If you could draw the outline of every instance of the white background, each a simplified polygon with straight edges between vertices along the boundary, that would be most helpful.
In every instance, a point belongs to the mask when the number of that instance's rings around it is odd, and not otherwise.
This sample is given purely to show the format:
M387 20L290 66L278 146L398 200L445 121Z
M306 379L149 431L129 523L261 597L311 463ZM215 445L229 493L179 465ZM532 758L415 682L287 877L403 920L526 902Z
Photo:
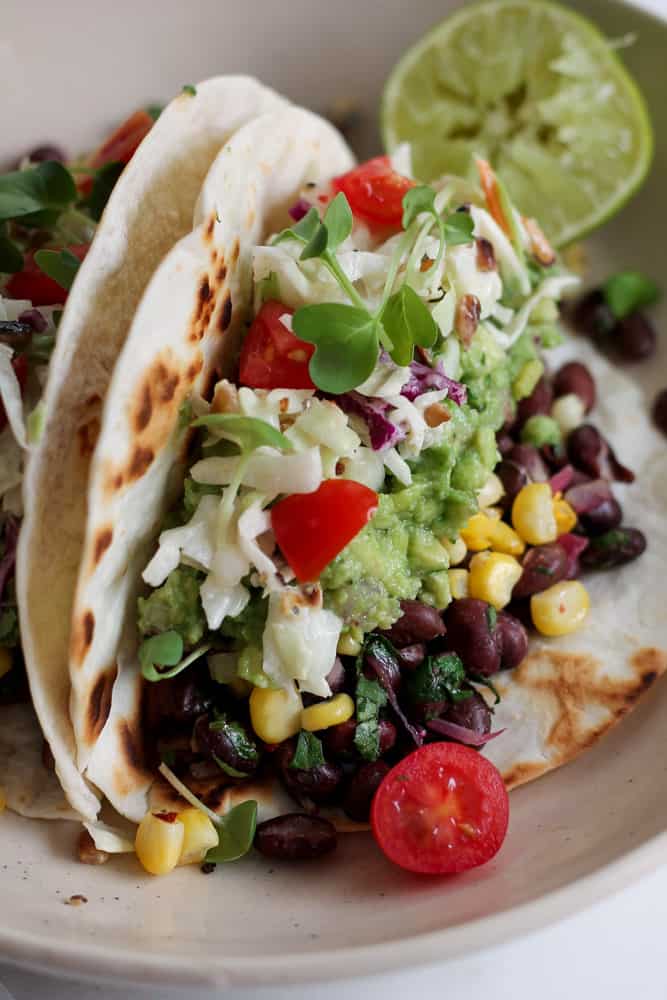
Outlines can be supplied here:
M618 895L556 925L500 947L435 967L368 979L313 986L248 991L232 990L225 993L226 1000L288 1000L332 1000L340 996L370 1000L403 1000L411 995L468 1000L490 997L494 1000L577 1000L581 998L619 1000L666 1000L665 939L667 928L667 859L664 867ZM16 1000L115 1000L132 997L172 1000L200 1000L205 994L174 991L160 993L119 987L84 986L23 972L0 965L0 1000L8 1000L2 984ZM667 0L634 0L639 5L667 17Z

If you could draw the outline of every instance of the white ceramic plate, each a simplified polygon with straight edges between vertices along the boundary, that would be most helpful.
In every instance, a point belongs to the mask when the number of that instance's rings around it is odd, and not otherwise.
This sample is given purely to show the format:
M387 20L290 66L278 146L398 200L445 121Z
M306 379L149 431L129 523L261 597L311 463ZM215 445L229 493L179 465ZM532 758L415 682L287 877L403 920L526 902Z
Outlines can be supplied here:
M73 827L26 822L5 813L0 821L0 959L76 976L177 985L273 984L367 974L458 955L516 935L587 905L667 859L667 686L663 683L618 730L577 762L513 794L510 834L499 856L485 868L451 880L420 879L389 866L364 835L346 838L335 856L317 864L275 867L256 856L206 877L189 868L160 881L144 877L133 858L95 870L75 862ZM134 106L171 95L185 83L219 72L250 71L299 101L321 110L340 98L360 99L372 124L383 80L401 52L453 5L437 0L340 0L336 4L297 0L260 0L244 6L229 0L168 0L62 1L31 7L13 0L5 4L0 42L0 161L40 141L53 140L73 148L83 147ZM667 127L664 94L667 26L613 0L582 0L571 5L593 16L615 38L636 31L638 41L625 55L651 103L658 149L652 175L639 197L589 245L595 274L630 264L662 278L667 217ZM648 401L667 381L667 346L663 343L658 362L636 368ZM369 124L360 153L378 149L374 126ZM63 904L74 893L89 900L77 909Z

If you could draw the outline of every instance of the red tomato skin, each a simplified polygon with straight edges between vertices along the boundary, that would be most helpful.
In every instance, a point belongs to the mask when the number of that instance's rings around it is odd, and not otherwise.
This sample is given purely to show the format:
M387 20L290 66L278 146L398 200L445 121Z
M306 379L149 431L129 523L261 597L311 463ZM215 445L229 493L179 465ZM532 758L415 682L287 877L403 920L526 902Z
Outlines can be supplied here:
M371 810L371 825L376 841L389 860L409 871L422 874L452 874L462 872L486 863L498 852L506 836L509 820L509 800L502 776L492 763L472 748L454 743L439 742L423 746L399 762L385 777L374 797ZM474 830L473 837L461 832L456 822L445 829L458 843L437 845L437 827L450 823L451 809L462 810L461 822ZM433 811L434 827L428 827L428 811ZM416 821L411 831L409 823L411 814ZM452 792L447 785L452 780L456 783ZM447 791L454 798L448 805Z
M272 299L263 304L244 339L240 359L240 383L252 388L271 389L277 388L292 389L314 389L315 385L310 378L308 366L315 349L314 345L302 341L281 322L281 316L293 314L293 310Z
M358 533L371 518L378 506L378 495L365 485L349 480L335 479L323 482L317 490L309 494L293 494L275 504L271 510L272 527L278 544L299 582L311 582L317 579L324 568Z
M140 144L155 123L146 110L140 109L135 112L107 137L99 148L88 158L87 165L93 168L98 169L108 163L115 162L127 164ZM83 195L89 195L93 185L93 178L84 174L76 184Z
M65 303L69 291L63 288L41 270L34 260L34 254L31 250L25 256L23 270L12 275L9 279L6 286L8 296L14 299L29 299L34 306L61 305ZM89 244L71 246L67 248L82 262L89 248Z
M403 215L402 198L416 183L393 170L388 156L378 156L344 174L333 179L332 183L336 192L343 191L355 216L374 227L384 227L401 228Z
M20 386L22 395L26 385L28 374L28 361L26 355L16 355L11 362L13 368ZM4 406L0 400L0 432L4 429L8 422Z

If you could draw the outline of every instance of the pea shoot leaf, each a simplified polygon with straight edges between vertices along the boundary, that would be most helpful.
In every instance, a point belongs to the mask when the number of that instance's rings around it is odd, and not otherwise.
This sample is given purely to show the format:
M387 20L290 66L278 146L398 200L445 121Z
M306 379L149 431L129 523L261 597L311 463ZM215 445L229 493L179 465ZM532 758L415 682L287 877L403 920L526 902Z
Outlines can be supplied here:
M219 819L218 823L219 835L219 844L208 852L206 856L206 863L227 863L235 861L242 857L251 849L256 832L258 803L254 800L249 800L239 804Z
M339 245L345 241L351 233L353 224L353 215L346 197L343 193L339 192L329 205L324 217L324 222L328 235L327 249L331 252L335 252Z
M70 290L80 266L80 261L68 248L60 251L50 250L40 250L35 253L34 259L39 268L65 290Z
M304 260L319 258L326 252L329 238L326 226L321 222L304 248L300 256L300 260Z
M405 284L389 298L382 315L382 325L392 341L393 347L390 353L396 364L404 366L409 365L413 358L414 344L427 348L434 344L438 335L438 327L426 305L411 287Z
M351 390L369 377L377 361L379 325L378 320L365 310L358 307L344 304L323 303L303 307L294 314L292 321L293 330L299 338L317 347L309 365L309 372L315 384L323 391L338 394Z
M387 694L377 680L369 680L359 671L356 689L356 708L357 726L355 732L354 743L360 755L367 761L377 760L379 753L379 711L387 702Z
M468 212L452 212L444 221L444 225L445 239L448 246L470 243L473 239L474 221Z
M296 224L282 231L273 241L274 246L288 239L296 239L304 243L308 243L312 238L321 225L319 214L315 207L311 207L307 214Z
M292 451L292 442L279 431L265 421L257 418L230 414L213 413L202 416L192 422L193 427L208 427L235 441L243 453L250 452L262 446L268 446L285 451Z
M76 199L77 193L73 177L63 164L56 161L45 161L25 170L15 171L0 176L0 220L30 217L45 212L58 214Z
M289 766L294 769L309 770L319 765L324 764L324 757L322 744L319 738L313 733L302 730L299 735L295 751Z
M179 674L212 648L210 643L200 645L189 654L183 658L183 639L174 629L146 639L139 648L139 659L143 676L147 681L155 682L171 678ZM156 666L171 668L158 670ZM180 655L176 655L180 649Z
M424 185L411 188L404 196L402 202L403 208L402 225L404 230L407 230L411 224L418 215L425 212L436 214L435 205L435 192L433 188Z
M653 280L637 271L624 271L611 276L602 286L603 294L609 307L617 319L623 319L631 313L640 308L654 304L660 298L661 292L659 287Z

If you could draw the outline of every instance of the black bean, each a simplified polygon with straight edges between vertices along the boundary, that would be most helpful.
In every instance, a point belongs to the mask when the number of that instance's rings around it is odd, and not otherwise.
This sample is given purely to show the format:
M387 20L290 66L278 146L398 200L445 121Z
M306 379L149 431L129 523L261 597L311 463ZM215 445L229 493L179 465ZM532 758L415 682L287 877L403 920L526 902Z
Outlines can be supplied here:
M581 514L580 522L587 535L600 535L621 525L623 517L622 509L615 497L611 496L588 512Z
M212 699L208 690L211 680L196 669L191 668L172 678L145 685L146 717L148 728L156 733L171 729L175 726L193 725L198 717L206 713L211 705Z
M526 553L522 562L523 572L512 592L513 598L521 599L543 591L565 578L568 566L567 552L556 542L530 548Z
M354 718L325 730L322 735L327 754L339 759L348 760L356 755L354 740L357 723ZM393 723L386 719L379 719L379 749L380 755L384 755L394 746L397 736L397 730Z
M614 479L625 482L634 482L634 474L620 463L610 445L592 424L582 424L570 433L567 440L567 451L570 462L580 470L595 479L600 478Z
M654 422L657 428L667 435L667 389L663 389L657 396L654 402L652 413Z
M500 634L501 656L501 669L513 669L521 663L527 654L528 646L528 632L520 620L505 611L501 611L498 615L497 622L497 628Z
M333 824L322 818L300 813L291 813L266 821L258 825L255 837L254 846L265 856L279 860L305 860L317 858L334 850L337 845L337 834Z
M387 655L378 656L372 652L366 652L364 659L364 673L366 677L372 680L378 680L385 689L391 688L396 691L400 685L401 679L400 665L396 656L390 655L387 650Z
M573 326L579 333L597 340L604 337L610 333L616 322L615 316L609 307L603 294L600 289L594 289L579 299L570 313L570 319Z
M507 431L501 431L497 437L497 447L502 457L506 457L515 445L515 441Z
M446 611L447 639L448 648L459 655L467 672L487 676L493 674L500 668L501 656L499 637L496 627L496 611L484 601L472 598L464 598L452 602Z
M406 599L401 601L401 607L402 615L391 627L382 633L396 646L400 647L411 645L417 642L427 642L445 634L445 628L440 613L431 606L419 601Z
M257 769L260 757L256 744L241 723L227 718L216 720L204 715L197 719L194 729L194 737L195 745L200 752L217 759L230 768L244 775L252 775Z
M585 412L589 412L596 402L596 388L594 379L588 368L582 363L573 361L563 365L556 374L553 381L554 396L558 397L570 394L576 394L584 404Z
M411 645L403 647L397 651L401 668L408 670L414 670L423 662L427 651L424 643L416 643Z
M281 776L286 788L299 804L305 804L303 799L310 800L318 805L325 804L335 799L343 778L343 771L339 764L327 762L315 766L309 769L294 768L290 766L292 755L291 751L289 755L290 762L281 767Z
M646 538L639 529L627 528L617 528L604 534L591 539L588 548L581 554L581 564L587 569L599 570L612 568L632 561L638 557L646 550Z
M549 473L544 461L537 448L532 445L526 444L518 444L508 453L507 458L524 469L527 475L532 482L545 482L549 477Z
M550 410L553 400L553 391L550 383L547 377L543 375L536 384L531 394L527 397L519 401L517 408L517 424L521 427L531 416L548 414Z
M495 471L502 483L504 490L504 494L499 503L505 511L510 509L514 500L522 488L529 483L529 478L525 468L508 458L504 458L496 467Z
M28 154L29 160L33 163L38 163L46 161L53 161L64 162L66 158L65 154L61 148L51 144L43 144L32 149Z
M631 362L644 360L650 357L655 353L657 338L655 329L649 320L643 313L636 311L619 321L612 332L613 343L623 360Z
M568 457L564 448L560 445L556 447L550 444L545 444L540 447L540 454L550 472L554 473L565 467L568 463Z
M397 736L397 730L394 724L390 721L382 718L379 723L379 751L380 755L384 755L393 747L396 742Z
M382 781L390 769L388 764L381 760L364 764L351 778L343 802L344 812L353 820L359 822L368 822L373 797Z
M486 735L491 731L492 719L492 714L482 696L477 692L473 692L469 697L457 702L450 704L446 711L442 716L445 720L470 729L481 735Z

